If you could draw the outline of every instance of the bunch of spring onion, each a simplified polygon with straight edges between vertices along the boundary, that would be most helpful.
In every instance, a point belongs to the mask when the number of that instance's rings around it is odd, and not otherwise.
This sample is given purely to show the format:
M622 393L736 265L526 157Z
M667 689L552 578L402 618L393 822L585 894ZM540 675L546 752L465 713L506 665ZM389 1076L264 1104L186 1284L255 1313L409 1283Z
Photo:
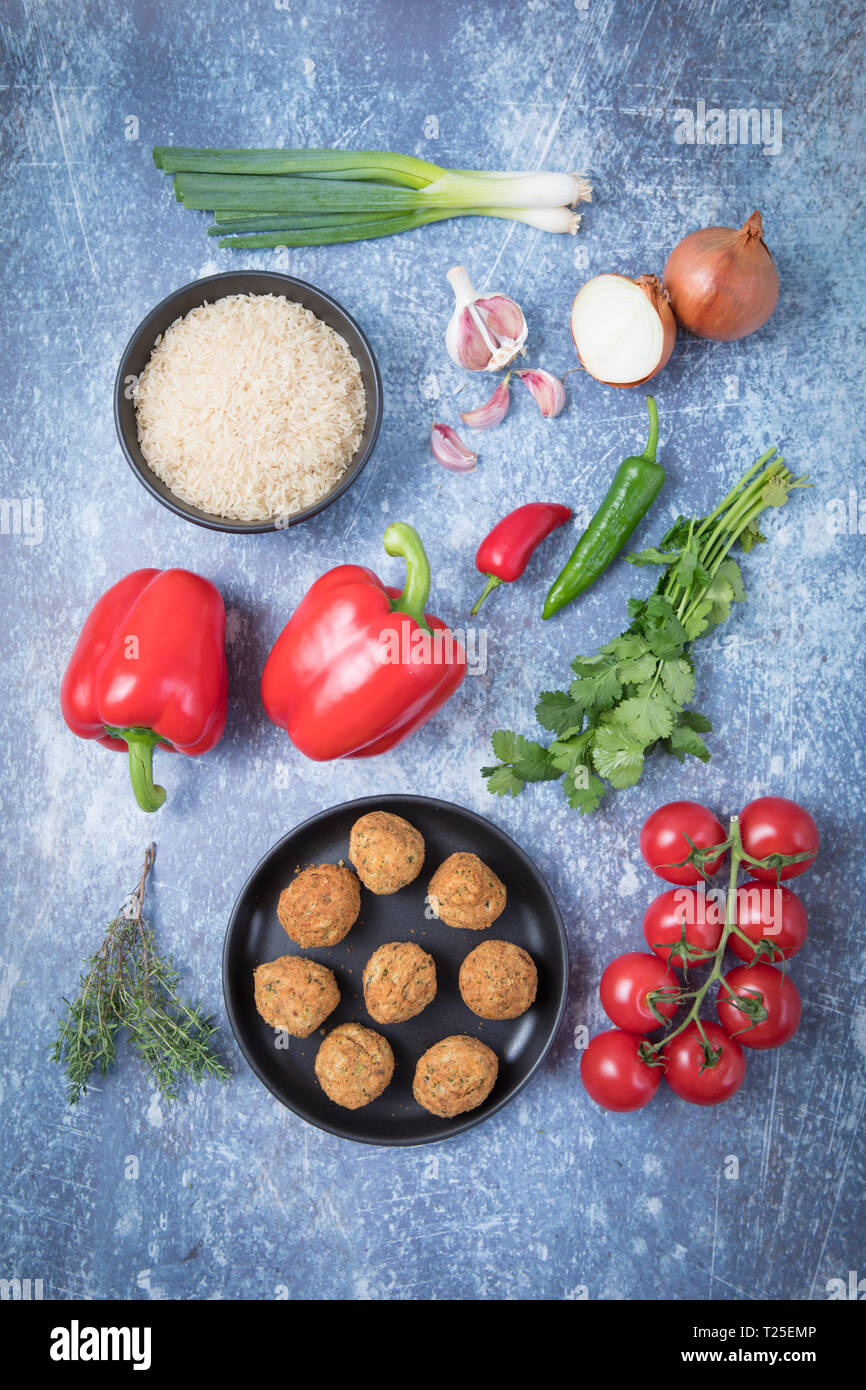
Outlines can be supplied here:
M187 208L212 211L215 219L207 234L220 237L219 246L242 249L307 246L376 238L411 229L432 222L460 216L489 216L519 221L544 230L575 234L581 220L571 207L591 198L591 186L581 174L482 172L446 169L418 158L386 152L321 149L200 149L160 146L152 151L157 167L174 176L175 197Z

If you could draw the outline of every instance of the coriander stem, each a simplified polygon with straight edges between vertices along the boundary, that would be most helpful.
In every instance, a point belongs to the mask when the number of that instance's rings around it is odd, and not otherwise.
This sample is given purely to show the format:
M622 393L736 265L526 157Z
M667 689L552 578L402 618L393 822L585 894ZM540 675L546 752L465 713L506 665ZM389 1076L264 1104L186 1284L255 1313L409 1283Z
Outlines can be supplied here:
M740 479L727 495L718 505L703 521L698 533L699 536L708 524L725 511L728 506L740 493L743 488L760 468L766 464L777 451L776 446L772 446L767 452L758 459Z

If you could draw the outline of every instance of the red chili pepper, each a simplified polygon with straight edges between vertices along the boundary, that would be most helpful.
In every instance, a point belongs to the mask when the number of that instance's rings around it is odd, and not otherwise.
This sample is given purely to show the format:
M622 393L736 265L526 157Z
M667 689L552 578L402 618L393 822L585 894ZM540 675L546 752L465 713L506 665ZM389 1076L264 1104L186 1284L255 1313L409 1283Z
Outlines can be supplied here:
M403 592L384 585L370 569L348 564L329 571L312 585L272 648L262 675L261 695L268 718L287 731L293 744L309 758L320 761L348 757L367 757L389 750L426 722L452 695L465 676L466 659L464 650L440 620L424 612L430 584L429 564L417 531L403 523L394 523L385 532L385 551L406 560L407 582Z
M193 757L210 750L221 738L226 722L228 677L224 645L226 612L219 591L207 580L184 569L139 569L111 587L95 605L85 623L65 673L60 690L61 711L72 732L117 751L128 751L132 786L142 811L156 811L165 801L165 789L153 783L152 758L155 744Z
M543 503L531 503L520 507L505 516L481 543L476 554L476 568L487 577L487 583L480 597L471 610L471 615L475 615L490 592L504 582L510 583L522 576L534 551L543 540L572 517L571 509L561 504Z

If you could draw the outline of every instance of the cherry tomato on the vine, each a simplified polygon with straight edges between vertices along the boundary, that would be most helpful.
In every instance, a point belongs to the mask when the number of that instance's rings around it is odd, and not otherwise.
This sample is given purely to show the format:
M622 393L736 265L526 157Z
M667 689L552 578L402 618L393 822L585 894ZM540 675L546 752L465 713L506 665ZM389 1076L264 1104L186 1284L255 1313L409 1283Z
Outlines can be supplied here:
M763 859L773 855L787 855L811 851L811 857L800 862L784 866L781 870L781 878L785 880L798 876L811 867L819 849L819 835L817 826L811 815L796 802L783 797L767 796L752 801L740 812L740 831L744 851L754 858ZM745 862L744 867L751 876L767 881L777 881L777 869L770 867L758 867Z
M786 1043L796 1032L800 1022L802 1010L800 995L792 980L772 965L760 962L752 966L737 966L724 976L719 988L717 1011L723 1027L744 1047L759 1049L770 1049ZM744 1001L753 1001L766 1011L766 1017L750 1027L750 1016L730 1000L731 993Z
M587 1093L595 1103L609 1110L624 1113L640 1109L652 1099L661 1081L662 1067L648 1065L639 1056L638 1049L644 1038L638 1034L611 1029L593 1037L582 1055L580 1068L582 1081Z
M684 925L687 945L700 952L715 952L720 942L724 919L724 911L712 897L695 887L675 887L661 894L651 902L644 915L643 930L647 943L660 959L676 969L682 969L684 962L680 952L670 952L681 940Z
M679 990L679 982L674 974L656 955L644 952L628 952L614 959L603 972L600 983L600 997L603 1008L613 1023L623 1030L634 1032L647 1032L657 1030L663 1023L652 1011L647 999L648 994L661 990L667 992ZM655 1000L656 1009L666 1019L672 1019L677 1010L679 1000L662 997Z
M740 886L737 891L736 924L756 944L752 946L735 932L730 933L727 944L735 955L747 963L756 960L756 952L762 961L790 959L801 949L807 937L808 921L805 909L800 899L789 889L783 886L769 885L764 881L754 880ZM756 951L761 942L766 944Z
M686 837L699 849L708 849L725 841L726 834L721 824L713 813L699 803L682 799L661 806L648 817L640 833L640 849L645 862L659 876L668 882L684 885L693 885L702 881L703 876L693 863L680 864L689 855L691 847ZM718 870L724 857L723 853L704 864L705 875L714 875Z
M712 1051L720 1050L708 1063L697 1024L693 1021L663 1048L662 1054L666 1061L665 1079L679 1097L696 1105L713 1105L726 1101L737 1091L745 1076L746 1063L742 1048L719 1024L709 1020L701 1020L701 1026Z

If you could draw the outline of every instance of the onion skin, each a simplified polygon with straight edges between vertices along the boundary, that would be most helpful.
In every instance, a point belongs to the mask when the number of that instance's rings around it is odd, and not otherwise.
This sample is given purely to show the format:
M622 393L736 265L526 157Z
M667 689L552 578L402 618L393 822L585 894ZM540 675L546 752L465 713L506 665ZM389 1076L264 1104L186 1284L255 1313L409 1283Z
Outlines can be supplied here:
M779 276L774 260L764 241L761 213L756 210L740 230L722 227L712 227L692 232L680 241L669 257L662 277L676 318L683 328L701 338L717 341L733 341L749 335L764 325L774 312L778 300Z
M639 379L628 383L616 382L605 382L601 383L623 389L629 389L647 382L659 373L669 360L676 340L677 322L671 307L668 294L655 274L638 276L631 281L638 286L657 310L663 329L663 342L659 360L653 370ZM581 357L573 327L573 300L570 326L576 351L582 366L588 371ZM620 277L627 279L633 277Z

